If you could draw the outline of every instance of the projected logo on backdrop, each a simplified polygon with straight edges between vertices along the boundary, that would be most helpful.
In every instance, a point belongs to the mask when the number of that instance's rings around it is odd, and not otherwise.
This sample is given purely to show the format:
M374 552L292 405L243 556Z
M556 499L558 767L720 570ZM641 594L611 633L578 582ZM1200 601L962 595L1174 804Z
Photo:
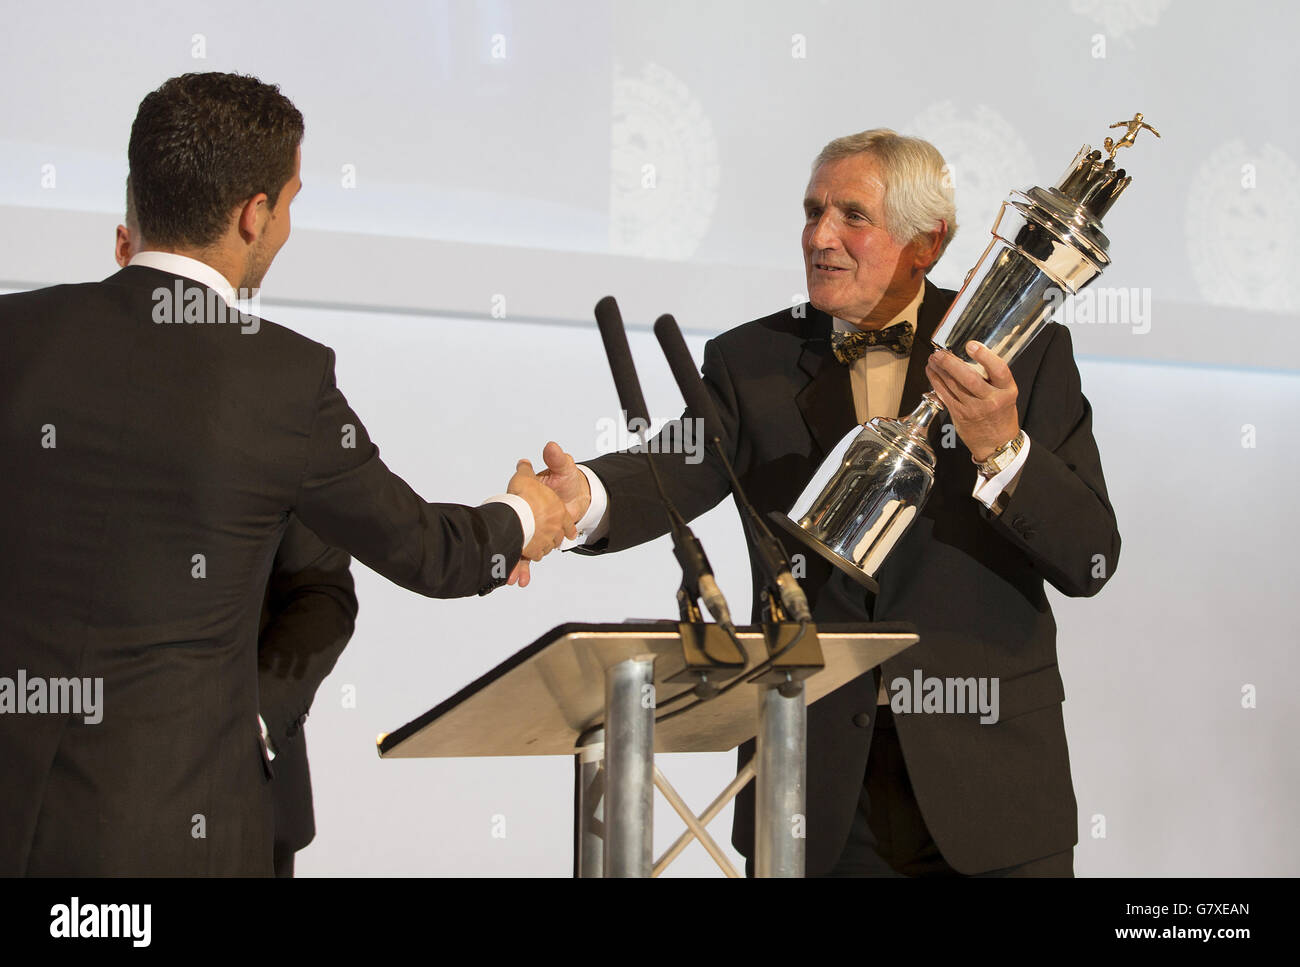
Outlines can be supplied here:
M1102 26L1109 35L1126 40L1130 46L1134 43L1128 35L1143 27L1154 26L1165 9L1169 4L1169 0L1071 0L1072 12L1086 16Z
M682 261L692 256L709 230L717 203L720 170L717 139L707 114L683 82L659 65L647 64L639 77L624 75L616 65L612 100L610 222L610 252Z
M950 100L932 105L915 118L902 133L923 138L933 144L945 158L954 185L958 231L931 276L937 285L957 288L988 245L993 221L1009 190L1029 186L1042 174L1036 170L1025 141L1004 117L987 105L979 105L972 114L962 115Z
M1232 140L1213 151L1198 168L1189 187L1185 228L1192 271L1204 299L1212 304L1280 311L1294 311L1300 304L1294 269L1300 261L1300 168L1282 150L1268 143L1260 151L1249 151L1241 140Z

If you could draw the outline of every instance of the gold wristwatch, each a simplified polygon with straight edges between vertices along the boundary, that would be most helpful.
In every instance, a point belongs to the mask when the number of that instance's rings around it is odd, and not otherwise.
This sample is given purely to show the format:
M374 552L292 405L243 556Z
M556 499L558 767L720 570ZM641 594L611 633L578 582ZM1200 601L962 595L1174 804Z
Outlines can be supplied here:
M972 456L972 462L976 463L980 475L986 479L991 479L1011 465L1025 444L1025 435L1022 429L1017 436L999 448L984 461L976 461Z

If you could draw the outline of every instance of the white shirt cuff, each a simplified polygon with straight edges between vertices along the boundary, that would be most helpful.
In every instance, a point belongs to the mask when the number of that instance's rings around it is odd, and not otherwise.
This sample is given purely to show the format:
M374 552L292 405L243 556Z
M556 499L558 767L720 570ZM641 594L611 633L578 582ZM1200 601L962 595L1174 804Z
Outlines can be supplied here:
M992 511L997 499L1008 485L1017 477L1029 454L1031 442L1027 432L1024 436L1024 443L1013 462L992 478L986 479L977 472L975 484L972 495Z
M578 539L568 543L568 547L579 546L602 539L608 533L608 494L598 476L584 465L577 465L588 481L591 499L587 512L575 525L578 532Z
M276 757L276 753L271 742L268 729L263 717L259 713L258 718L261 739L269 762Z
M535 531L535 520L530 506L524 498L513 494L502 494L490 497L483 501L483 505L495 502L504 503L510 506L517 513L523 532L523 542L521 546L526 548L533 538Z

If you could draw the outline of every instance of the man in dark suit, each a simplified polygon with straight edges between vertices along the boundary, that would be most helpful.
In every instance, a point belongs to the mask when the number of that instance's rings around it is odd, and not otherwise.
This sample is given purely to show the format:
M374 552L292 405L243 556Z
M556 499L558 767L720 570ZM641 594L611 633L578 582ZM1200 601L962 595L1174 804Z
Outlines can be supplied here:
M310 844L315 834L314 811L304 723L319 685L330 673L354 631L358 607L348 554L325 545L292 514L274 558L259 623L258 670L259 704L262 733L274 774L271 786L274 820L273 868L277 876L292 877L296 852ZM115 260L124 269L143 244L129 184L126 193L125 224L116 227Z
M984 347L969 347L989 375L987 381L948 352L932 352L930 338L955 295L924 279L950 239L955 220L943 159L931 145L881 129L835 140L817 157L806 194L803 244L810 302L737 327L707 343L702 373L724 424L729 457L758 512L787 511L837 441L859 421L910 412L930 383L948 408L944 422L931 428L939 463L930 500L877 574L880 590L874 598L820 559L805 559L804 585L817 623L908 621L919 630L920 643L811 706L808 713L807 872L811 875L1071 875L1077 821L1061 709L1064 697L1044 579L1066 595L1094 595L1114 571L1120 542L1066 329L1053 323L1009 368ZM620 550L666 533L666 520L640 454L609 454L579 466L553 442L546 447L544 477L566 501L591 554ZM675 505L688 519L707 511L731 491L717 458L686 463L680 420L650 446ZM974 679L999 686L997 720L897 701L918 672L923 678ZM753 785L737 799L733 843L748 856L753 844ZM755 622L762 578L754 567Z
M272 866L271 765L260 733L257 640L260 604L291 513L319 537L404 587L437 598L483 593L503 584L522 554L537 560L573 531L561 503L520 460L507 492L477 507L427 503L383 464L361 421L335 385L333 351L273 323L235 311L236 289L255 290L289 234L289 205L299 189L302 116L276 88L236 74L202 74L173 78L143 100L132 128L129 150L132 189L147 250L106 281L0 296L0 450L13 456L0 478L0 842L0 874L271 874ZM87 709L86 694L103 697Z

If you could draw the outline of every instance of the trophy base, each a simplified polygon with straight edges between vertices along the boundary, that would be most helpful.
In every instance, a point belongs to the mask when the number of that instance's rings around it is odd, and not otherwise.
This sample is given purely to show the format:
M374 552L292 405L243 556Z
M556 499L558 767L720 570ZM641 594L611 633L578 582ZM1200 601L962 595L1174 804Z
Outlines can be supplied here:
M804 547L812 551L861 586L875 594L879 592L879 585L872 577L851 564L825 544L802 529L786 515L777 511L769 511L768 518L780 525L785 534L795 539Z

